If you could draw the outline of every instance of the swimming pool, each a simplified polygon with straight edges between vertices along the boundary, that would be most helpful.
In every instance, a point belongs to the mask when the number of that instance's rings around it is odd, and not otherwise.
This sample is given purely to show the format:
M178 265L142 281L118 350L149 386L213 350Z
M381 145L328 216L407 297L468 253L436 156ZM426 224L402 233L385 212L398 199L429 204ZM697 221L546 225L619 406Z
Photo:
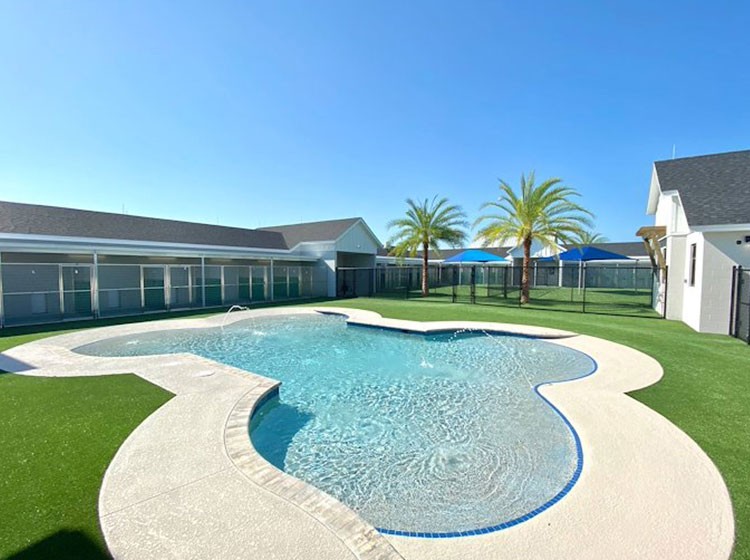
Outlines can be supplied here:
M584 354L540 340L472 332L447 333L427 336L346 325L342 317L303 315L240 321L224 329L193 329L164 331L114 338L79 348L79 352L100 356L126 356L189 352L281 380L280 396L264 405L252 419L251 436L256 449L277 467L333 495L383 531L426 536L452 536L501 528L525 519L552 504L570 488L581 468L580 443L566 420L534 390L539 383L568 380L593 372L594 362Z

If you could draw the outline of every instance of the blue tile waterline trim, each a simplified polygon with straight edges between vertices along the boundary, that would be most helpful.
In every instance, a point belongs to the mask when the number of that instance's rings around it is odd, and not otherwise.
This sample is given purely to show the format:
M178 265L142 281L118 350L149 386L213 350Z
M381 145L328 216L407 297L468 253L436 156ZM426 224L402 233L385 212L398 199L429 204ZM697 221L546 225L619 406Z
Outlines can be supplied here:
M542 513L557 503L569 493L578 481L582 472L584 460L582 445L579 435L569 420L554 404L541 394L540 388L546 385L552 385L576 381L592 375L598 370L598 364L594 358L584 352L571 348L567 349L580 354L591 360L592 366L591 371L574 378L553 382L542 382L533 387L534 391L561 419L572 435L575 444L577 464L573 474L570 479L556 495L546 502L527 513L510 520L495 525L469 530L446 532L420 532L406 531L375 527L381 534L407 537L436 539L465 537L492 533L513 527L531 519ZM345 317L348 326L352 326L412 334L428 335L458 333L458 332L491 334L503 336L543 340L548 339L569 338L573 335L544 337L510 332L498 329L444 328L425 331L421 331L405 328L373 325L351 321L347 314L338 312L328 312L315 310L322 315ZM278 386L258 400L251 417L265 404L273 397L278 397Z
M540 387L547 385L552 385L571 382L593 375L598 369L598 364L595 359L583 352L573 349L569 349L584 355L593 363L592 371L574 378L555 382L543 382L534 386L534 391L562 420L573 436L576 449L577 465L571 478L555 496L540 506L525 514L508 521L491 526L477 529L451 532L434 532L430 533L406 531L375 527L380 533L388 535L419 538L452 538L472 536L500 531L520 524L533 518L542 513L557 503L569 493L578 481L582 472L584 460L582 445L579 435L567 417L540 392Z

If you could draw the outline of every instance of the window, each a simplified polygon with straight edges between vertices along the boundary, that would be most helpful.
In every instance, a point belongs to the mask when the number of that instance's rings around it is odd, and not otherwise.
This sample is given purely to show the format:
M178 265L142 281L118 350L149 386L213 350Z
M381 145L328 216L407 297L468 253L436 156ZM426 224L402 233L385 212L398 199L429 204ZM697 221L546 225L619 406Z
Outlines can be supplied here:
M696 268L696 262L697 246L694 242L690 247L690 260L689 283L690 286L695 286Z

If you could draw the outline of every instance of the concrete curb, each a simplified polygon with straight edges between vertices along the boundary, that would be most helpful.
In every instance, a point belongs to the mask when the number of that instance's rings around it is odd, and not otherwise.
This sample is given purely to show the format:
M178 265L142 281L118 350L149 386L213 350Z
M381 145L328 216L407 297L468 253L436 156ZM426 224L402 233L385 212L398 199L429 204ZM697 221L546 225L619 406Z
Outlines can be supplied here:
M668 420L622 393L656 383L663 373L657 361L635 350L605 340L552 329L509 324L469 322L421 322L386 319L374 312L321 306L318 312L342 314L353 324L425 333L462 329L484 330L536 337L590 354L600 366L596 375L564 383L542 386L539 391L575 426L582 442L585 458L580 479L565 498L541 514L514 527L490 534L450 539L429 539L383 536L344 505L323 492L276 469L255 452L247 433L250 416L260 401L278 385L276 381L188 354L126 358L99 358L73 353L75 347L107 338L157 330L214 327L254 317L317 312L310 308L262 309L203 319L169 320L94 329L38 340L0 354L0 368L28 375L59 376L103 375L130 371L174 393L175 397L143 422L124 442L106 472L100 494L100 519L107 543L115 558L405 558L409 560L476 558L622 558L724 560L732 553L734 522L729 494L719 472L702 450Z

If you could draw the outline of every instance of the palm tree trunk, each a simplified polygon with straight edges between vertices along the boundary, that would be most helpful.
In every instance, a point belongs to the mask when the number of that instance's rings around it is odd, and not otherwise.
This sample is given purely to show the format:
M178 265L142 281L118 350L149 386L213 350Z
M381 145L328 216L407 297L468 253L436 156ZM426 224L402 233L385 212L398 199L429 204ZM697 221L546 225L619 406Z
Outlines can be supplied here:
M426 241L423 244L423 251L422 274L422 296L424 297L428 296L429 291L428 274L428 257L429 245Z
M522 267L521 290L521 296L520 303L525 304L529 302L530 284L530 268L531 248L532 242L531 238L525 238L523 244L523 251L524 249Z

